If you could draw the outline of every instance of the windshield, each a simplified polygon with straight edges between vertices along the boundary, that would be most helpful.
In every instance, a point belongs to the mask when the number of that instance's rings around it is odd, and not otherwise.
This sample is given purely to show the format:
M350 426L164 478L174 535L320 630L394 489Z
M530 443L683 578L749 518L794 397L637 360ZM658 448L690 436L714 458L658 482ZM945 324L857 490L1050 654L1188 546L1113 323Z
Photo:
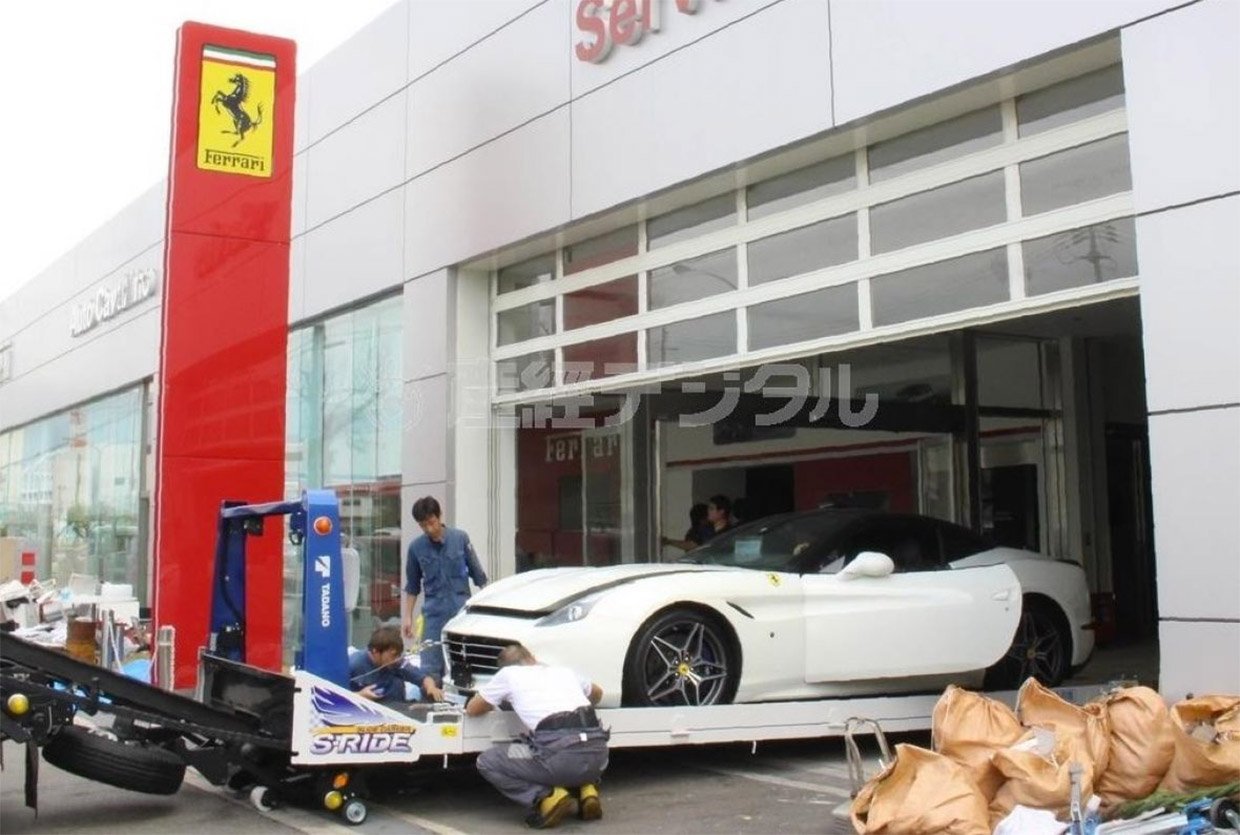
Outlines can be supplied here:
M704 545L685 554L682 561L766 570L795 571L797 559L809 549L835 537L844 527L858 518L854 513L826 511L773 516L740 526L720 534Z

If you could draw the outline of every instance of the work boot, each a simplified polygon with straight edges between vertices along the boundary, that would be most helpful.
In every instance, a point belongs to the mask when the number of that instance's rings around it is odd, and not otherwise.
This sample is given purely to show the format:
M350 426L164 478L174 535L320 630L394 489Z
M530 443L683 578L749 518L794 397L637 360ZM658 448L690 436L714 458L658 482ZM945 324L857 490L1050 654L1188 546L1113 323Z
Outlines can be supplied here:
M603 813L598 788L595 784L583 784L578 791L578 818L584 821L592 821L600 819Z
M560 822L570 811L574 801L572 796L564 787L554 787L551 792L535 803L526 819L527 827L538 829L548 829L557 826Z

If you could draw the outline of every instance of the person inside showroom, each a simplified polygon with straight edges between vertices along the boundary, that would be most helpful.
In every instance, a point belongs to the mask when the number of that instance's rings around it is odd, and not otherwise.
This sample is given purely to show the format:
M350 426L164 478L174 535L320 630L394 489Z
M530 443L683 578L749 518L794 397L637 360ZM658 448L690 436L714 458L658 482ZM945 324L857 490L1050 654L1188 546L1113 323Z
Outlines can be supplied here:
M609 732L601 727L594 708L603 696L602 688L566 667L541 664L527 648L520 644L511 644L500 651L497 674L478 689L465 706L466 715L477 717L501 706L510 706L527 730L517 742L503 742L483 752L476 761L478 770L498 791L527 809L526 825L543 830L558 825L576 804L579 819L588 821L600 819L603 813L597 784L607 766Z

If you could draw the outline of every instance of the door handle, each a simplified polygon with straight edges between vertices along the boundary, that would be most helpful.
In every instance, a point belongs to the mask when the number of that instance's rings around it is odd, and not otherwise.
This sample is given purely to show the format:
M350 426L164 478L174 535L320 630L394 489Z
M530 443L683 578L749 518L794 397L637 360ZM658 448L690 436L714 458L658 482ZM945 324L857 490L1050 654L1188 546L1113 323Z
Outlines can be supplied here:
M992 594L992 600L999 601L1011 601L1012 593L1010 589L1003 589Z

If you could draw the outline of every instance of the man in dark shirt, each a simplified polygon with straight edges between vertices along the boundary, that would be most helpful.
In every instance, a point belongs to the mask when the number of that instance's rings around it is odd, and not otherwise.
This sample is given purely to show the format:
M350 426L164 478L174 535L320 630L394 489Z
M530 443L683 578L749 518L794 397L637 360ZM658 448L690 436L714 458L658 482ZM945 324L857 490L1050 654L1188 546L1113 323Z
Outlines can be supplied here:
M413 503L412 515L424 533L411 543L407 551L405 596L402 606L402 626L406 637L413 637L414 627L413 615L414 603L420 592L423 596L422 611L424 624L422 640L439 642L444 624L461 609L471 592L469 583L471 578L477 587L482 588L489 580L465 531L443 525L440 504L434 497L426 496ZM442 647L435 645L424 650L421 657L421 670L441 684L444 667ZM437 686L427 694L436 701L443 697Z
M435 688L434 679L425 675L404 657L404 647L400 630L393 626L382 626L375 630L370 639L366 650L357 650L350 654L349 661L350 689L367 699L384 702L400 702L406 699L406 682L414 684L417 692L412 698L419 699L423 689L429 686Z

